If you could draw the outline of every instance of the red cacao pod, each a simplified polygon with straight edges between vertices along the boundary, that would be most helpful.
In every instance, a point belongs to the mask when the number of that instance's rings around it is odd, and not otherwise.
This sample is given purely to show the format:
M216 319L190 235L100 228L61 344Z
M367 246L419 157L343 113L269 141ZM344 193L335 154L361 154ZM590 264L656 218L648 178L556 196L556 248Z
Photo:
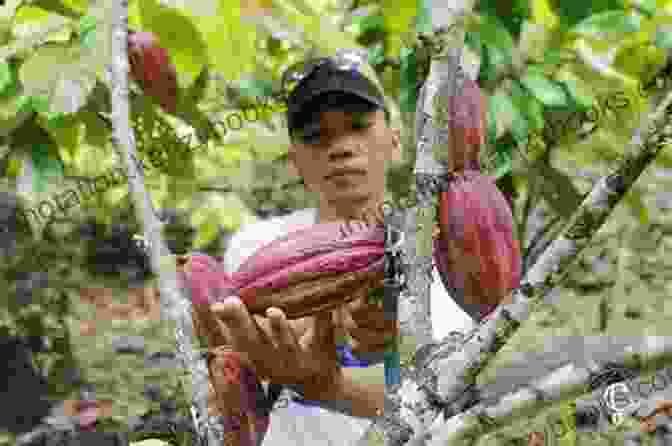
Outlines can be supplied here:
M459 171L467 169L480 170L480 150L486 141L487 122L486 117L487 99L475 81L465 76L463 84L458 90L456 96L451 96L448 101L447 106L448 117L450 122L449 133L450 137L449 142L450 149L446 160L449 171Z
M140 85L145 93L156 100L165 111L174 114L176 110L179 90L177 80L177 71L171 61L167 50L159 44L158 38L152 32L138 32L128 31L128 50L131 75Z
M290 319L303 317L336 308L360 296L363 291L382 283L384 276L384 226L360 223L330 222L315 225L307 229L295 231L264 246L242 264L238 270L229 276L222 269L220 264L210 257L201 255L190 256L183 268L183 278L191 290L194 307L200 307L231 295L239 296L252 314L264 314L269 307L281 308Z
M506 200L496 186L492 179L476 171L468 170L453 175L446 191L440 192L439 213L439 234L434 245L434 258L442 282L451 295L467 312L478 319L482 318L501 302L511 290L518 286L521 273L521 255L518 241L513 236L513 216Z

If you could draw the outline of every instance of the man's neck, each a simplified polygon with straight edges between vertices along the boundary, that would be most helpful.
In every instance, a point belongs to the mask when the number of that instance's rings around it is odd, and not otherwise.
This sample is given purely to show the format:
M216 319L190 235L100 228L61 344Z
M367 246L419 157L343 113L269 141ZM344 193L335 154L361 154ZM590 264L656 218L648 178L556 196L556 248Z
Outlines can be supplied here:
M328 203L321 202L318 211L318 223L341 220L362 219L365 214L373 212L376 208L382 204L383 200L382 198L368 198L368 199L357 201L352 201L345 203Z

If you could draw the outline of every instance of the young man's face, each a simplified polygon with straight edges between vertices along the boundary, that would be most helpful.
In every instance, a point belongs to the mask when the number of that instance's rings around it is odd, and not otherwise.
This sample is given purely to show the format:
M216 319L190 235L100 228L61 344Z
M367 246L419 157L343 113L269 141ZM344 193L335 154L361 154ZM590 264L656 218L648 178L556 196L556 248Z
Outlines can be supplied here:
M391 129L386 122L383 110L367 111L344 111L337 108L319 112L319 118L315 117L313 125L307 125L301 133L303 137L295 138L289 150L289 159L304 180L306 187L320 195L321 208L328 208L328 213L344 217L357 217L358 211L374 202L383 202L385 190L386 168L391 160L399 159L400 149L398 132Z

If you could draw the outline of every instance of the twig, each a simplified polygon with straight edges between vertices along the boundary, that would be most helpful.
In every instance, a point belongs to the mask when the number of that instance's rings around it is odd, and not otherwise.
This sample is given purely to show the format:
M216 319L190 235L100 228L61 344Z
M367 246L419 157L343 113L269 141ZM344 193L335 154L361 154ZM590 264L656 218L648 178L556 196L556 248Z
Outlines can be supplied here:
M128 0L114 0L111 7L112 19L112 61L111 68L112 90L112 117L114 146L125 168L136 215L143 227L145 239L149 241L149 253L151 270L158 276L158 286L160 291L162 318L176 322L176 330L177 355L185 368L191 372L193 388L192 402L201 418L194 420L201 444L217 445L217 440L212 430L205 429L200 420L207 420L208 372L205 362L193 348L194 330L189 300L182 296L177 277L177 266L162 237L160 224L153 211L150 197L145 187L143 171L139 167L133 135L130 123L129 85L128 77L129 69L127 47L128 21Z
M498 398L495 403L476 405L464 412L451 418L433 432L431 445L458 444L470 438L474 439L510 424L522 417L530 416L557 402L580 397L577 401L577 408L585 411L592 407L599 407L605 389L590 390L591 379L613 365L641 370L645 370L653 365L664 366L672 366L672 338L660 336L646 336L641 339L638 345L631 344L615 354L607 365L594 362L583 365L571 363L559 368L516 391ZM639 384L645 382L646 377L640 376L635 379L627 381L631 389L637 389ZM638 406L633 405L628 408L627 414L633 414ZM636 402L636 393L632 392L633 402Z

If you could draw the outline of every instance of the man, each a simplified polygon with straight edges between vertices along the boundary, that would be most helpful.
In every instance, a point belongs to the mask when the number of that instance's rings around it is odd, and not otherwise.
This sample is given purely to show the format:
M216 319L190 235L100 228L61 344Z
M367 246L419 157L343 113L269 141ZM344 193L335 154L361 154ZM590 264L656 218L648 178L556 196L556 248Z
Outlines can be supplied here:
M308 61L291 68L283 75L283 88L287 95L287 121L291 144L288 155L292 170L303 178L305 186L319 198L319 208L299 210L290 215L259 222L242 229L230 242L224 261L227 271L235 271L244 260L265 244L292 231L323 222L354 219L375 215L385 199L386 166L401 158L399 131L390 127L390 116L370 66L342 54L334 57ZM272 383L284 385L303 397L303 403L289 402L285 409L304 416L289 415L284 422L294 423L294 431L286 438L277 429L292 430L287 427L277 427L278 411L273 412L266 444L299 444L298 435L305 435L306 428L329 424L328 418L338 416L337 411L360 419L348 418L351 426L344 426L342 418L333 424L339 424L338 437L325 433L310 440L311 444L354 444L376 414L383 410L384 394L384 376L381 369L379 382L363 378L365 368L343 367L343 356L353 355L369 360L368 365L380 364L386 341L396 334L397 322L386 320L382 308L367 304L365 298L358 299L338 311L288 322L280 309L268 309L267 318L251 317L237 297L233 296L210 308L220 322L222 333L238 352L246 352L258 373ZM443 335L452 330L469 328L474 321L446 294L434 270L436 280L431 292L435 326L443 327ZM352 346L336 346L336 337L344 331L354 340ZM441 321L460 313L459 321L448 327ZM323 409L303 410L307 404L307 399ZM315 417L315 423L306 423L305 417Z

